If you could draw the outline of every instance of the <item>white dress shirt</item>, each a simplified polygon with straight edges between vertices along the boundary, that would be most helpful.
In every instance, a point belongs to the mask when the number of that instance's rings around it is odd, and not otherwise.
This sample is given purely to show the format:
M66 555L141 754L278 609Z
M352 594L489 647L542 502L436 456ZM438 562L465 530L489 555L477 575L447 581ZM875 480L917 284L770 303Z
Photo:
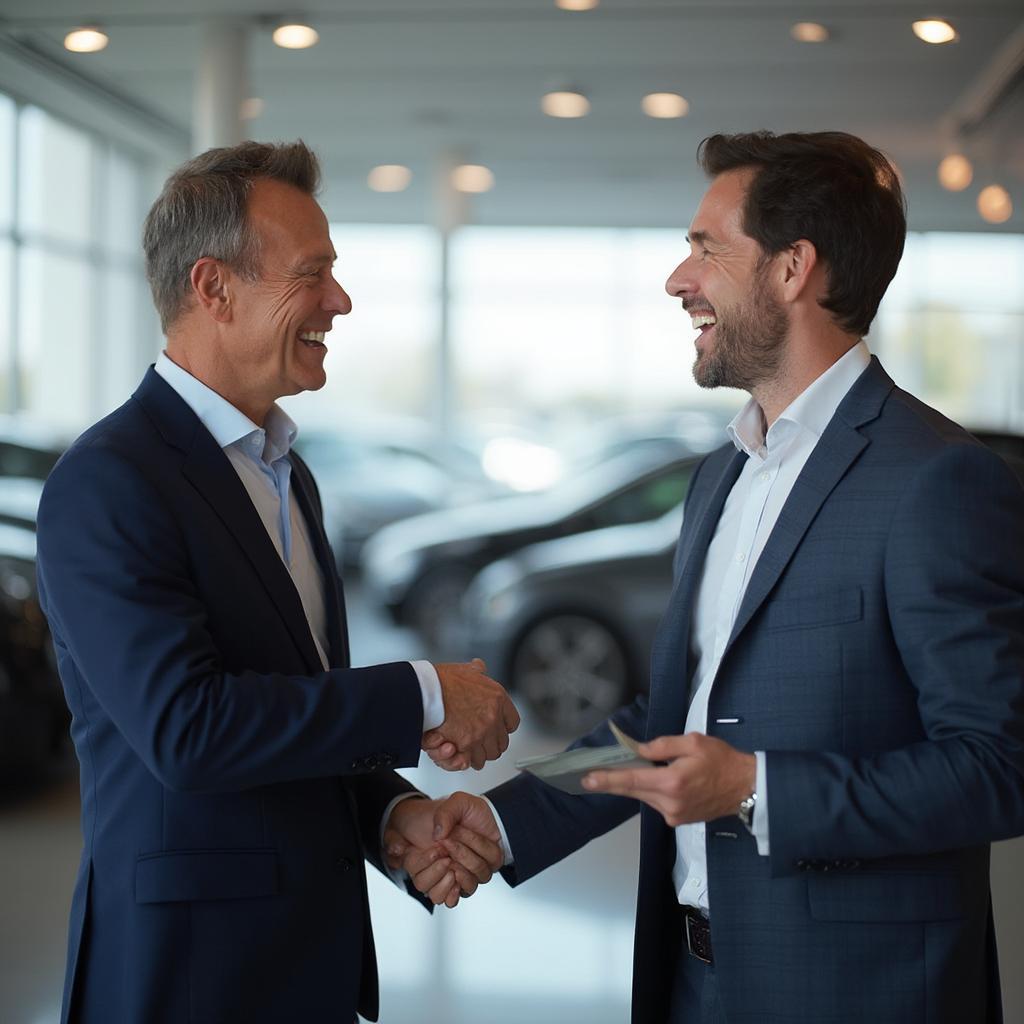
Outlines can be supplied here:
M726 501L707 553L695 603L691 634L691 649L695 665L691 689L693 694L684 731L707 733L707 716L711 690L749 580L795 482L842 399L870 362L869 351L862 340L805 389L782 413L766 432L762 410L752 397L728 426L728 434L738 450L747 454L747 460ZM709 912L705 824L695 823L676 828L677 855L672 878L680 902ZM760 855L769 854L769 809L764 752L758 751L755 790L758 795L752 827Z
M245 488L297 590L323 669L329 668L326 613L321 569L314 555L307 525L290 486L291 464L287 455L298 434L296 425L280 407L273 404L261 428L228 401L161 353L154 369L195 413L225 454ZM423 731L438 727L444 720L444 706L437 672L429 661L412 661L422 695L424 716Z

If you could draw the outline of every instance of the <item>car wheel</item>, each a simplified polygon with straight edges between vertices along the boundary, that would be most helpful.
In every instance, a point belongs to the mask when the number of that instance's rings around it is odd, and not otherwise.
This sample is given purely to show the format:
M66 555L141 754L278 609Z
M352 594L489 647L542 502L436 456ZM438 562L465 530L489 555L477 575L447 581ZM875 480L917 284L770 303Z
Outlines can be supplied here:
M542 725L554 731L574 734L588 730L625 702L631 690L628 657L623 644L606 625L586 615L562 613L538 621L527 629L516 644L511 660L510 685L521 694Z

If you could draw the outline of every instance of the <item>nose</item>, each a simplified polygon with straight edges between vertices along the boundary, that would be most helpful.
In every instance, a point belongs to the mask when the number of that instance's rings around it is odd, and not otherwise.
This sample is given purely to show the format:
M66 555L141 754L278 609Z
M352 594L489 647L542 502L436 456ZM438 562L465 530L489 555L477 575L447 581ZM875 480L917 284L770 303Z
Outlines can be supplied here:
M681 297L699 291L694 270L693 256L689 256L677 266L670 275L666 282L665 289L670 296Z
M321 307L334 315L346 315L352 311L352 301L349 295L336 279L331 275L329 284L325 291Z

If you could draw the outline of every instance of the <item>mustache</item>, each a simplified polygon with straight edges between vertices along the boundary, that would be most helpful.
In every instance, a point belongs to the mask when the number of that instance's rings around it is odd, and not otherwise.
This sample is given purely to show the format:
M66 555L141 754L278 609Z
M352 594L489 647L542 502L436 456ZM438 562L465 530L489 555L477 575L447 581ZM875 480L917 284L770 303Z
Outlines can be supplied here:
M697 297L691 298L682 298L682 306L684 310L689 313L701 313L705 312L714 315L716 310L704 299Z

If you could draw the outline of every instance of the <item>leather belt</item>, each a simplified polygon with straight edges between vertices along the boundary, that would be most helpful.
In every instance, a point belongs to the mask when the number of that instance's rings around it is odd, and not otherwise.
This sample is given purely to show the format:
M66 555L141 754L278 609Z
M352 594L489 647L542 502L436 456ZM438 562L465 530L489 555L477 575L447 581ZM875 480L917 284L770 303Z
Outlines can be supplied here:
M708 919L695 908L687 906L681 906L684 917L686 941L688 952L696 958L709 965L713 963L710 925Z

